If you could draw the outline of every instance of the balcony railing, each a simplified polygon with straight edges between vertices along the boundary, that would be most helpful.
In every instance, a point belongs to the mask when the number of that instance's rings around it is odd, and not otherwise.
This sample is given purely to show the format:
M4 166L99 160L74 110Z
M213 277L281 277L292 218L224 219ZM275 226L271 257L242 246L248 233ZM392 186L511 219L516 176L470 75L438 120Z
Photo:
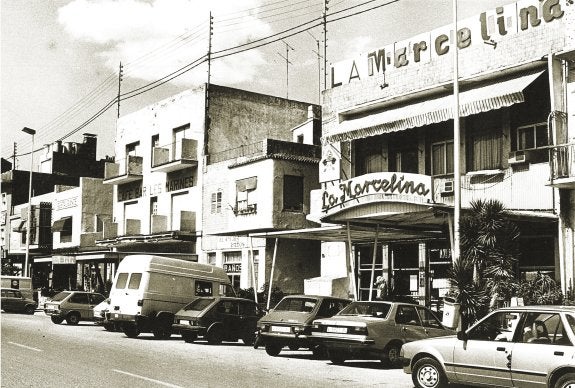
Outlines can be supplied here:
M564 144L555 146L550 149L550 185L557 188L564 188L575 189L575 144Z
M143 158L139 156L130 155L125 159L119 160L115 163L106 163L105 168L104 184L121 184L142 179L143 168Z
M198 161L197 150L197 140L193 139L182 139L182 140L163 146L153 148L152 171L170 172L186 168L197 165Z
M264 139L264 140L231 149L210 155L210 163L216 163L224 161L231 161L236 163L240 163L244 160L248 160L263 156L271 157L276 156L280 156L298 159L315 160L319 161L321 158L321 148L320 146L270 139Z

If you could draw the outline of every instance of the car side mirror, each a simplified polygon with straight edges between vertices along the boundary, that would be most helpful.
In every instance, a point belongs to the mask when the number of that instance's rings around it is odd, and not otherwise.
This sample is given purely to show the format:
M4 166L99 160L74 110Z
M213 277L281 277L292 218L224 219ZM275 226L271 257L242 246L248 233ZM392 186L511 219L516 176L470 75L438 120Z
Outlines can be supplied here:
M458 331L457 334L457 339L462 341L466 341L468 340L468 336L466 332L464 331Z

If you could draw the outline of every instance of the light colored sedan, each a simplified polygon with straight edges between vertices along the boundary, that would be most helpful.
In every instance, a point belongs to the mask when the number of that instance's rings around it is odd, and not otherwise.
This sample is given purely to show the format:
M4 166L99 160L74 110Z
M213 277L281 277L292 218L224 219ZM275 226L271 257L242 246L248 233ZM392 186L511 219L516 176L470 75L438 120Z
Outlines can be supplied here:
M575 386L575 334L575 306L525 306L504 308L492 312L467 330L458 332L456 336L415 341L403 346L401 352L405 372L412 375L412 380L417 388L434 388L445 387L450 383L482 386L567 388Z
M376 301L357 301L351 303L337 314L330 318L314 320L311 340L324 346L328 352L328 357L333 364L340 364L350 359L371 359L380 360L383 364L391 366L399 366L399 354L401 346L405 343L419 339L450 335L456 333L451 329L444 327L431 310L423 306L404 303Z

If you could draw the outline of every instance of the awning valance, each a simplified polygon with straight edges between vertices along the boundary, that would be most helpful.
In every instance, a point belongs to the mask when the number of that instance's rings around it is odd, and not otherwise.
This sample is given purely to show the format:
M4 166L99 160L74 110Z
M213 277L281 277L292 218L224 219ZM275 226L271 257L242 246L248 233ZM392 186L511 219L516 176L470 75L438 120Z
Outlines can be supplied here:
M359 118L342 121L332 134L328 134L324 140L328 143L351 140L414 128L453 119L453 94L434 98L395 108L391 108L384 111ZM474 88L460 93L460 117L468 116L513 105L525 101L523 90L544 72L540 71L511 79Z
M73 230L72 229L72 217L64 217L60 219L55 221L52 226L52 232L60 232L64 230L69 231Z
M242 192L251 190L255 190L257 187L257 177L252 177L243 179L236 181L236 188L237 192Z

